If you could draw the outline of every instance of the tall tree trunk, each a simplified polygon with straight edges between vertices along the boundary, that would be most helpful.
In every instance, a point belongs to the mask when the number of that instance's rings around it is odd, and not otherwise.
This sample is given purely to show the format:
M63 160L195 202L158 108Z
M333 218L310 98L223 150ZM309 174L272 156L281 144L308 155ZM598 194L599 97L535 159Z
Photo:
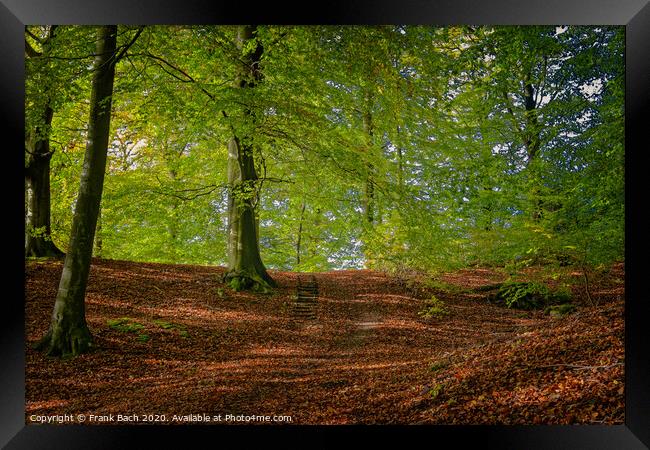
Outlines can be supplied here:
M371 226L375 221L375 205L374 182L374 167L371 161L372 155L372 146L373 132L372 115L370 111L370 106L369 106L363 116L363 128L367 141L367 147L366 151L368 159L366 163L366 167L367 173L365 183L364 201L363 204L365 219Z
M25 256L44 257L61 257L65 254L53 242L51 236L51 202L50 179L50 164L53 152L50 147L50 132L54 112L51 105L50 93L45 92L46 101L41 112L39 122L26 137L26 145L27 161L25 175L25 196L26 200L25 221ZM26 59L37 59L49 54L57 26L53 25L49 29L47 36L42 43L42 53L38 52L25 40Z
M170 220L167 227L171 251L171 256L175 261L178 256L178 219L179 199L172 197L170 208L171 209ZM169 170L169 174L174 186L175 186L178 179L177 171L173 168Z
M396 129L397 131L397 136L398 138L396 144L398 160L398 172L397 176L398 180L398 194L401 200L403 195L404 185L404 167L402 141L400 137L401 133L401 129L398 125Z
M258 176L256 172L254 158L254 149L249 136L238 136L236 130L228 145L228 183L229 187L228 210L229 225L228 246L228 270L224 279L236 290L246 289L263 290L276 286L275 281L269 276L263 263L259 251L258 220L255 210L258 198ZM262 75L259 66L263 50L259 42L255 41L254 46L250 46L251 41L255 39L254 34L257 29L253 26L239 26L237 34L237 46L241 54L239 70L234 85L236 89L253 89L261 79ZM246 108L242 119L252 125L255 121L254 112Z
M37 346L52 356L76 355L87 351L93 347L92 337L86 323L84 299L90 268L93 244L103 187L110 127L112 97L116 58L116 45L117 25L99 27L94 66L88 134L78 196L73 219L69 249L65 259L63 270L54 307L50 329Z
M245 146L235 137L228 143L229 155L237 155L237 159L229 161L228 175L230 188L229 201L229 266L225 279L235 290L246 289L263 289L277 285L268 274L260 256L255 211L257 196L255 191L257 178L253 160L252 149Z
M50 147L49 137L53 114L53 109L47 104L44 110L42 118L42 123L32 134L27 143L28 160L25 175L26 204L25 243L25 256L44 257L60 257L65 254L53 243L51 236L51 202L50 179L50 165L52 154Z
M541 183L539 171L535 166L535 162L538 158L541 144L539 126L536 108L535 95L535 91L533 86L529 81L530 76L526 76L524 90L525 121L524 142L526 147L528 160L527 162L532 178L532 186L530 192L531 201L533 210L532 217L533 221L538 222L542 216L542 202L540 198L540 187Z
M488 186L483 186L483 190L486 192L490 192L490 196L487 200L487 205L482 208L483 209L485 218L484 231L491 231L493 227L493 219L494 221L493 212L493 203L491 195L492 187Z
M539 175L539 171L535 163L538 158L541 146L541 142L539 125L535 95L535 89L530 79L531 75L528 73L523 76L524 93L523 91L524 107L524 123L521 127L514 113L513 106L506 91L503 91L503 96L506 102L506 106L507 110L512 117L514 125L526 149L528 173L531 178L531 187L529 191L529 196L532 207L532 212L531 217L534 222L538 222L541 218L542 214L542 203L540 197L540 191L541 181Z
M375 199L374 178L374 166L372 162L373 154L373 126L371 109L372 107L372 97L368 92L365 97L366 107L362 119L363 130L366 138L366 174L362 207L366 224L372 229L377 220L377 215ZM365 267L370 268L374 266L375 258L371 246L366 238L364 239L363 246L363 250L365 257Z

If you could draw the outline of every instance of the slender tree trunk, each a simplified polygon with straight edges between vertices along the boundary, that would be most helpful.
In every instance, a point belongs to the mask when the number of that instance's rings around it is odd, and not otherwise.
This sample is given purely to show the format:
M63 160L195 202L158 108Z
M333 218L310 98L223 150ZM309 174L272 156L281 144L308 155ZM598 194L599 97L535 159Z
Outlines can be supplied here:
M29 156L25 176L26 205L25 242L25 256L42 257L61 257L65 254L53 243L51 236L51 202L50 179L50 165L52 154L50 149L49 134L53 116L53 109L47 104L42 115L42 125L37 128L29 139L27 151Z
M523 77L524 90L523 94L524 102L524 125L520 126L509 99L507 92L503 91L503 96L506 102L506 107L521 138L526 149L528 173L531 178L531 187L529 192L529 196L532 207L532 212L531 217L534 222L538 222L541 218L542 214L542 203L540 197L540 188L541 182L539 176L539 171L535 163L538 157L541 146L540 132L535 97L535 89L530 80L530 72Z
M375 200L374 177L374 166L372 162L373 154L373 125L371 109L372 103L372 95L366 94L365 100L366 102L365 111L362 118L363 131L366 136L366 174L362 207L365 221L369 228L372 228L377 220L377 215ZM363 246L363 250L365 257L365 267L369 268L374 266L375 258L373 254L372 248L367 239L364 239Z
M167 227L170 241L171 253L172 258L176 259L178 255L178 218L179 200L175 198L171 198L171 207L170 221ZM174 185L176 185L177 178L177 171L174 169L170 169L169 172L170 177Z
M527 163L532 177L532 185L530 193L533 211L532 216L533 221L538 222L542 216L542 202L540 198L540 187L541 181L539 175L539 171L535 166L535 162L538 158L541 144L539 126L536 108L535 95L535 91L527 76L525 80L524 93L525 118L526 124L524 140L527 152L528 161Z
M112 97L116 58L116 45L117 25L99 27L94 66L88 134L78 196L73 219L69 249L65 259L63 270L54 307L50 329L37 346L52 356L76 355L87 351L93 347L92 337L85 320L85 294L90 267L93 244L103 187L109 136Z
M236 131L228 144L228 178L229 190L228 209L229 225L228 248L228 270L224 278L236 290L246 289L263 290L277 285L268 274L260 256L259 245L258 219L255 210L258 198L258 176L256 172L254 158L254 149L249 136L238 136ZM254 40L255 26L240 26L237 35L237 46L241 54L241 63L234 87L238 89L253 89L261 79L262 75L259 66L263 50L258 41L251 47L249 43ZM255 114L246 107L242 118L249 124L255 123Z
M228 143L228 163L227 168L228 184L229 188L228 193L228 243L227 247L228 253L228 266L231 271L235 266L238 258L240 237L239 232L240 213L238 210L238 203L236 197L235 187L240 177L239 158L239 149L235 139L231 139Z
M26 200L25 233L25 256L44 257L61 257L65 254L53 242L51 236L51 202L50 179L50 164L53 151L50 147L50 132L54 112L51 106L50 93L45 92L46 102L42 110L39 123L30 133L26 140L26 152L28 156L25 175L25 196ZM52 42L57 26L53 25L49 29L48 34L42 44L42 53L38 53L26 40L26 57L31 60L46 56L50 53Z
M484 231L491 231L493 226L493 208L492 199L490 196L487 201L488 203L483 209L485 213L485 222ZM484 186L483 189L486 192L492 192L492 188L488 186Z
M299 265L301 260L301 249L302 235L304 218L306 206L306 204L303 200L301 207L301 212L300 216L296 242L296 265Z
M366 164L367 174L365 182L364 205L363 203L365 219L370 225L374 224L376 218L375 215L375 204L374 181L374 167L371 161L373 131L372 116L368 105L368 109L363 116L363 129L367 139L367 154L368 160Z
M403 155L402 142L400 138L401 130L398 125L396 129L398 138L396 144L398 160L398 175L397 173L398 181L398 193L401 199L403 194L404 182L404 170Z

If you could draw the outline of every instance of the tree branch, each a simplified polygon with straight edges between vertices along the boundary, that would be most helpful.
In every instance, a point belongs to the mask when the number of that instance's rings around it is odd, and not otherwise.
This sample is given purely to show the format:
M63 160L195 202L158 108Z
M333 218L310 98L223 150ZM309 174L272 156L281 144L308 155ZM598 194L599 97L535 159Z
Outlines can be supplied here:
M514 113L512 104L508 95L507 92L503 91L503 96L506 102L506 106L507 110L512 117L514 125L521 136L523 138L524 134L523 131L519 125L519 124Z
M121 58L125 55L128 50L136 41L144 30L144 26L140 26L137 31L136 33L129 43L123 46L121 51L116 55L115 59L115 63L119 62Z
M44 41L43 39L37 36L33 33L26 27L25 28L25 32L32 38L36 41L42 44Z
M196 79L195 79L185 71L182 69L169 62L163 58L155 55L149 52L133 54L130 56L144 56L155 60L161 62L176 71L182 74L188 80L183 80L175 76L173 77L179 80L185 82L191 82L198 83ZM214 95L212 94L203 87L199 86L199 89L209 97L213 102L215 99ZM165 72L171 75L171 73L165 70Z
M34 49L25 37L25 49L26 55L30 58L34 58L42 56L42 53L39 52Z

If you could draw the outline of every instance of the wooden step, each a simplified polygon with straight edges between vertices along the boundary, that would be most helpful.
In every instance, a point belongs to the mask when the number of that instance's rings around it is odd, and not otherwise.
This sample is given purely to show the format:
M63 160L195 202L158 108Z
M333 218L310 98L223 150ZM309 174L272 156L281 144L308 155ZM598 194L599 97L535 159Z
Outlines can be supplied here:
M318 287L314 277L313 277L308 281L298 280L298 284L296 290L297 296L292 309L292 316L294 320L302 321L303 320L316 320L316 310L318 306Z

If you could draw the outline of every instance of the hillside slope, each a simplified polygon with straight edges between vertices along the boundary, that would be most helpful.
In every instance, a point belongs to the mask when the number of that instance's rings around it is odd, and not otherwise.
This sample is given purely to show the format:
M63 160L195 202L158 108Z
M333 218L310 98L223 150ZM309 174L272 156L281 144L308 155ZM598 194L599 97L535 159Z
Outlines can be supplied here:
M193 414L224 415L291 416L291 424L410 423L518 424L529 423L622 423L624 411L623 264L615 265L607 275L593 280L590 289L594 307L585 300L579 285L575 288L577 312L559 320L538 311L511 310L487 303L485 295L462 290L503 280L503 273L480 268L444 275L438 287L366 270L314 273L319 289L315 320L299 320L292 314L298 280L308 275L270 271L280 287L271 294L234 293L220 282L223 268L156 264L94 259L87 292L87 319L99 349L71 360L53 360L30 348L48 328L61 269L61 261L26 261L26 423L35 415L76 414L114 415L113 424L117 414L134 415L155 414L161 423L185 423L180 416ZM445 302L448 316L428 319L418 314L432 294ZM87 424L105 423L87 419Z

